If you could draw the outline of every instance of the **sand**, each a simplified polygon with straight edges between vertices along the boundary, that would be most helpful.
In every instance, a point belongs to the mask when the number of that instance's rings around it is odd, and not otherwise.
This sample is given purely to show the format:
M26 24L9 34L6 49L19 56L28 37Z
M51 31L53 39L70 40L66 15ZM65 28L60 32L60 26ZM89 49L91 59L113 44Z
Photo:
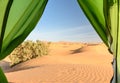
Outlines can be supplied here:
M109 54L109 53L106 46L103 44L86 44L78 43L62 42L58 42L56 43L52 43L50 46L50 51L49 55L30 60L23 63L17 65L12 68L9 67L9 62L8 58L0 62L0 64L4 70L5 74L7 78L10 83L110 83L113 73L113 71L111 63L113 58L111 54Z

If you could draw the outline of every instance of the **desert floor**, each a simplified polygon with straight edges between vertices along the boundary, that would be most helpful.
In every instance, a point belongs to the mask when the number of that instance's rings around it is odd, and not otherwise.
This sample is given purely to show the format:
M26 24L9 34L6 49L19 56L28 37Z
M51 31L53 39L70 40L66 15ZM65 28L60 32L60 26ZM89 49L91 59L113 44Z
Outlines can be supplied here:
M61 42L55 42L57 43L52 43L50 46L50 51L49 55L41 57L27 61L23 63L17 65L12 68L8 67L10 62L7 58L0 62L0 64L2 67L9 82L12 83L110 83L113 73L113 71L111 63L113 58L111 54L109 54L109 53L106 46L103 44L85 44L79 43Z

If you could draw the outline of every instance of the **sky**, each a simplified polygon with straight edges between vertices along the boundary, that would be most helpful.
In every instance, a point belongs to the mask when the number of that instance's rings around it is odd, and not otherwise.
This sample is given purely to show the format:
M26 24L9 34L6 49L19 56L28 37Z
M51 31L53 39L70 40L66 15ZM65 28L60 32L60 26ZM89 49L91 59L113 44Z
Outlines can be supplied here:
M26 40L34 40L51 41L55 41L53 42L59 41L63 41L80 42L101 42L101 40L89 22L80 8L77 2L77 0L48 0L48 2L44 12L40 20L35 28L30 34L27 38Z

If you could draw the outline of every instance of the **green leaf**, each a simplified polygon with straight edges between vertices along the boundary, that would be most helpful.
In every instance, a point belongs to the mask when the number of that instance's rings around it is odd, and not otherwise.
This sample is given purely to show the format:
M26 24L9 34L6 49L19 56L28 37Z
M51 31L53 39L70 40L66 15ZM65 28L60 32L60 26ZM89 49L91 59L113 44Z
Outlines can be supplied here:
M116 72L117 72L116 75L116 82L119 83L120 83L120 0L105 0L104 2L105 12L104 10L105 14L107 28L109 29L109 35L111 35L112 39L110 43L109 41L110 45L110 49L113 53L114 57L116 60L116 69L113 70ZM115 83L114 81L113 83Z
M0 0L0 34L1 32L1 31L3 23L4 16L8 2L8 0Z
M8 5L4 6L3 5L4 9L2 8L1 7L0 11L2 11L2 14L0 14L0 18L3 19L6 19L6 21L0 20L0 23L4 25L4 27L0 27L0 28L2 31L0 47L1 47L0 52L0 59L3 59L5 57L16 47L25 39L34 28L37 23L39 19L42 15L48 0L35 0L37 1L31 0L15 0L11 3L13 4L9 7L11 9L7 9L6 6ZM2 3L6 3L7 5L8 1L9 1L9 3L13 0L0 0L0 4L2 5ZM6 16L3 18L3 17L5 14ZM4 29L4 30L1 29L5 28ZM4 12L7 11L6 13ZM8 18L7 16L8 14Z
M103 10L103 0L78 0L78 2L80 6L84 12L90 22L98 34L107 46L108 44L107 35L105 21Z
M8 82L1 68L0 69L0 83L8 83Z

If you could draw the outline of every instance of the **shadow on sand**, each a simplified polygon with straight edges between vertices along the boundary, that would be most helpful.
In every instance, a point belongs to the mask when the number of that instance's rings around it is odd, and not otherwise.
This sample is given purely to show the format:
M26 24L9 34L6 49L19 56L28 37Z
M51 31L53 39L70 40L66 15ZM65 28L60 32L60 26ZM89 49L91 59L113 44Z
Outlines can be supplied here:
M31 69L40 67L42 66L31 66L27 67L15 68L13 67L5 71L5 73L7 73L19 71Z
M4 61L5 60L1 61L0 62L0 66L3 70L5 73L7 69L8 70L10 67L10 62Z
M73 50L71 50L71 54L74 54L84 52L83 47Z

